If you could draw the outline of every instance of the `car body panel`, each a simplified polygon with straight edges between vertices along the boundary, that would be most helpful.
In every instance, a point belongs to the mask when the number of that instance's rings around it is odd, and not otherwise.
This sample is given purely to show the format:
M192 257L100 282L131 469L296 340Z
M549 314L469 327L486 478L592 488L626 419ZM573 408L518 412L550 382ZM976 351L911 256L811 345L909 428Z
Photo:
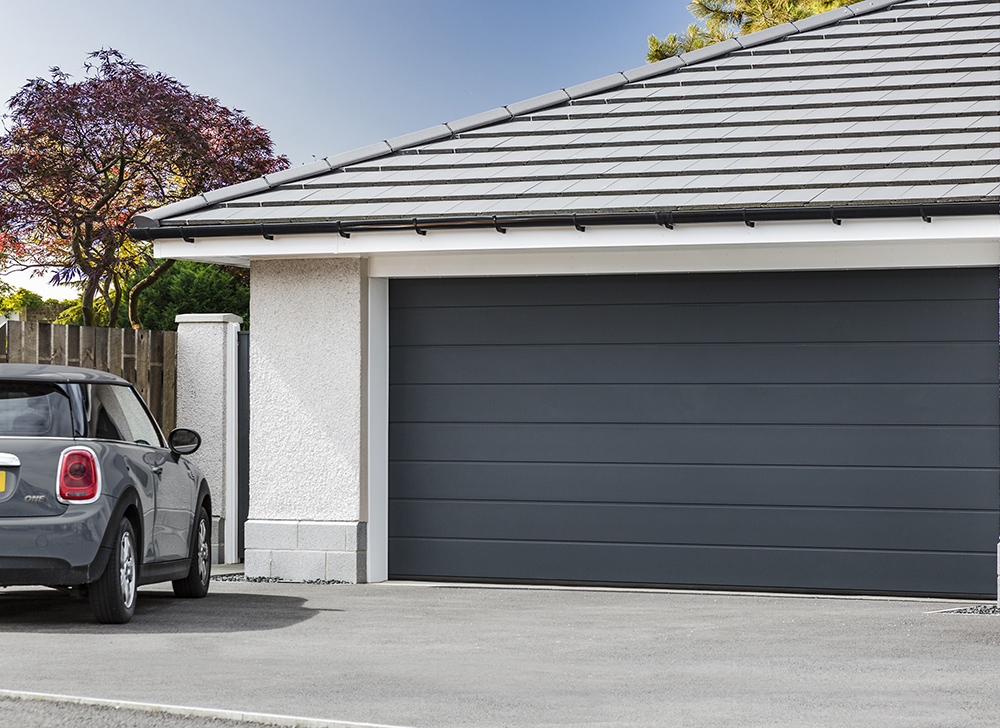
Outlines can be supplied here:
M0 467L4 474L4 486L0 496L0 519L56 516L64 513L68 506L56 498L56 488L60 455L67 448L73 446L75 440L63 438L0 437L0 455L11 455L20 462L17 466L5 465Z

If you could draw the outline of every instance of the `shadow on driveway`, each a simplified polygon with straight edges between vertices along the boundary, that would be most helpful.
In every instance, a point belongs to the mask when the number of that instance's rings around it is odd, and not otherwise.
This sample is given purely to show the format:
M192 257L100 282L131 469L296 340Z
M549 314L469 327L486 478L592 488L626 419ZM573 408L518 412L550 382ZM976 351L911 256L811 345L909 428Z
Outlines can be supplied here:
M305 621L322 611L338 612L343 610L305 607L306 599L300 597L259 594L210 593L205 599L179 599L169 591L139 590L136 612L131 622L125 625L102 625L95 623L89 601L46 588L12 591L0 590L0 633L42 633L89 634L129 633L144 634L254 632L282 629Z

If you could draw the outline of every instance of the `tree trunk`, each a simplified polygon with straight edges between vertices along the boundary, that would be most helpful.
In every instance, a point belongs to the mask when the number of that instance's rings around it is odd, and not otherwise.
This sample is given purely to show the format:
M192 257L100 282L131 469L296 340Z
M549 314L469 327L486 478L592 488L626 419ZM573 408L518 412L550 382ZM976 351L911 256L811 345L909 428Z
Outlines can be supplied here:
M167 259L155 268L145 277L136 283L129 292L128 299L128 306L129 320L133 329L141 329L142 325L138 311L139 299L142 292L156 281L168 270L172 267L175 261L172 259Z
M97 287L98 281L94 278L88 278L81 300L81 309L84 326L95 326L94 298L97 292Z
M121 291L121 281L119 281L117 276L114 276L114 282L115 290L114 292L113 305L109 305L109 313L107 325L111 328L118 328L118 317L121 301L122 294Z

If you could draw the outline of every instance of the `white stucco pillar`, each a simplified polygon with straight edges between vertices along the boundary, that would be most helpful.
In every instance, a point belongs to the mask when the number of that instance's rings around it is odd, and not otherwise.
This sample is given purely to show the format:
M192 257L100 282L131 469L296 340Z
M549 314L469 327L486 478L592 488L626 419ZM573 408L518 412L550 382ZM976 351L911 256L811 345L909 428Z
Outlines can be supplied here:
M190 458L204 473L209 485L213 512L213 562L218 563L234 563L238 561L236 496L237 487L237 339L242 317L232 314L182 314L174 318L178 325L177 352L177 426L193 428L201 435L202 445Z
M250 344L250 503L245 535L245 565L247 576L275 577L289 581L335 580L353 583L366 581L367 515L366 461L367 313L368 284L366 262L359 258L329 258L302 260L251 260L251 305L254 318Z

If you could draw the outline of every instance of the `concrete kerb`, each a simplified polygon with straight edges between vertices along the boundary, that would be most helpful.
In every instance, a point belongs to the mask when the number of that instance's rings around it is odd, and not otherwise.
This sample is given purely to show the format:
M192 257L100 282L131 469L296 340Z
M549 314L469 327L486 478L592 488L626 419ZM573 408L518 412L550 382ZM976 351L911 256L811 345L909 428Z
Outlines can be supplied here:
M162 713L182 716L226 720L292 728L412 728L406 726L310 718L304 717L174 705L41 693L6 690L0 689L0 697L23 700L32 700L131 710L152 713Z

